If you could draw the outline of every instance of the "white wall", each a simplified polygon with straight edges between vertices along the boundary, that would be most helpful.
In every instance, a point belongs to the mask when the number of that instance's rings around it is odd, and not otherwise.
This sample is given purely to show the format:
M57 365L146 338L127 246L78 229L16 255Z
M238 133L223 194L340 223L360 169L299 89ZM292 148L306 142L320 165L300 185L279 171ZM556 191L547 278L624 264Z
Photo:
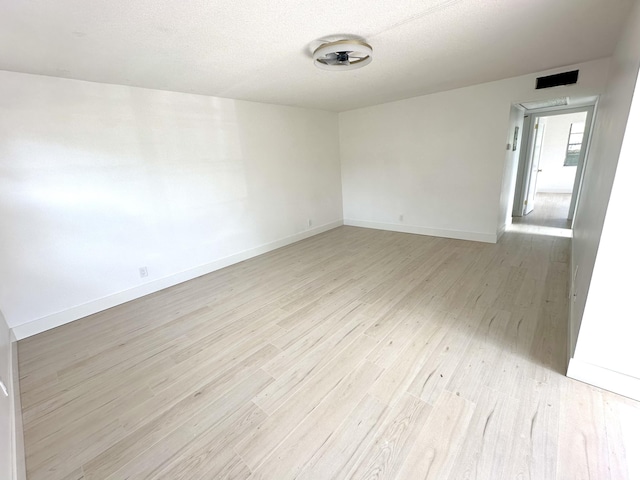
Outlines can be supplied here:
M506 143L507 147L504 164L500 197L498 224L498 235L503 234L507 226L511 224L514 199L514 194L518 168L518 162L521 151L523 131L524 115L524 109L515 106L511 106L509 118L509 126ZM516 151L513 150L514 137L516 126L518 129L518 133L516 141Z
M36 331L87 314L246 257L340 224L342 217L337 114L320 111L0 71L0 217L4 223L0 232L0 301L11 328L38 319ZM149 276L141 280L138 268L147 265ZM17 327L18 336L35 332ZM308 218L317 229L308 229Z
M0 310L0 376L8 391L8 397L0 391L0 478L10 480L21 480L26 479L26 469L24 451L24 442L21 409L17 355L17 342L5 320L3 313Z
M340 114L340 143L345 223L386 229L495 242L499 231L504 201L502 188L505 169L505 140L510 129L510 107L515 103L567 96L596 96L604 90L608 69L608 59L568 67L380 105L346 112ZM535 91L535 77L574 68L580 68L580 79L577 85Z
M586 122L586 112L570 114L546 117L546 126L539 167L542 171L538 174L536 188L536 192L559 193L572 193L577 166L564 166L571 123Z
M640 254L638 250L637 208L635 204L640 176L638 161L640 157L640 88L637 82L640 65L640 4L636 3L614 57L611 79L601 101L582 194L576 215L573 248L573 268L579 268L574 286L576 297L572 310L572 339L575 350L569 369L569 376L616 391L640 400L640 351L637 346L640 335L640 315L638 311L638 273L640 269Z
M13 449L12 428L12 418L13 414L11 402L11 395L7 397L0 391L0 478L7 479L13 478L12 453ZM6 386L12 390L11 360L10 337L10 331L1 312L0 313L0 377Z

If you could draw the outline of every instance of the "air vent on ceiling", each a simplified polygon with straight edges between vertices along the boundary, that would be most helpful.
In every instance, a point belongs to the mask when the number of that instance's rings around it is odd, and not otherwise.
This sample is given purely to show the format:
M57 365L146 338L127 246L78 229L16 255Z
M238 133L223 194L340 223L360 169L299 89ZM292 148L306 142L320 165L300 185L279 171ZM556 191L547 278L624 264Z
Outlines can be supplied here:
M565 72L553 75L542 77L538 77L536 81L536 89L542 89L565 85L569 85L577 83L578 79L579 70L575 70L573 71Z

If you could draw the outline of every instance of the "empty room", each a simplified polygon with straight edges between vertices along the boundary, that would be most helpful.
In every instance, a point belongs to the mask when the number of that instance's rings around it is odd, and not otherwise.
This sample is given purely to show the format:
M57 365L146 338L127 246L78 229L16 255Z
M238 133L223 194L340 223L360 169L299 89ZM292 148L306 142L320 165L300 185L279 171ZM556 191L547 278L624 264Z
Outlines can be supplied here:
M15 480L236 479L640 480L640 319L637 303L640 256L633 201L640 181L640 2L634 0L440 0L380 2L320 0L313 2L114 0L102 2L7 0L0 5L0 479Z

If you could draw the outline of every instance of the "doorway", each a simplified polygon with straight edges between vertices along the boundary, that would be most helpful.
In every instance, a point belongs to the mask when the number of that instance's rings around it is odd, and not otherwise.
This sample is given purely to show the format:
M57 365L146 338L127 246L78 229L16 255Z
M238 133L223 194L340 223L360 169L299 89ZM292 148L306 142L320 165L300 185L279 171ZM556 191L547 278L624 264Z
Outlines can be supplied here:
M514 198L513 223L519 223L567 229L571 229L575 210L580 191L593 116L594 105L575 108L557 108L550 110L525 110L522 144Z

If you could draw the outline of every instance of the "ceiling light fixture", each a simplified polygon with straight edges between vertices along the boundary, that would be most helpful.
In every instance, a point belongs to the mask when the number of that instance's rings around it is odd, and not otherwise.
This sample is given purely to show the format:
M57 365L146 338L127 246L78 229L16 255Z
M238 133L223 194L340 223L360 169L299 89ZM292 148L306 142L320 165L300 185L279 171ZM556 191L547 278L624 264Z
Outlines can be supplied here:
M314 51L313 56L313 60L316 67L327 70L343 71L356 69L368 65L372 60L372 47L366 43L358 40L340 40L323 44Z

